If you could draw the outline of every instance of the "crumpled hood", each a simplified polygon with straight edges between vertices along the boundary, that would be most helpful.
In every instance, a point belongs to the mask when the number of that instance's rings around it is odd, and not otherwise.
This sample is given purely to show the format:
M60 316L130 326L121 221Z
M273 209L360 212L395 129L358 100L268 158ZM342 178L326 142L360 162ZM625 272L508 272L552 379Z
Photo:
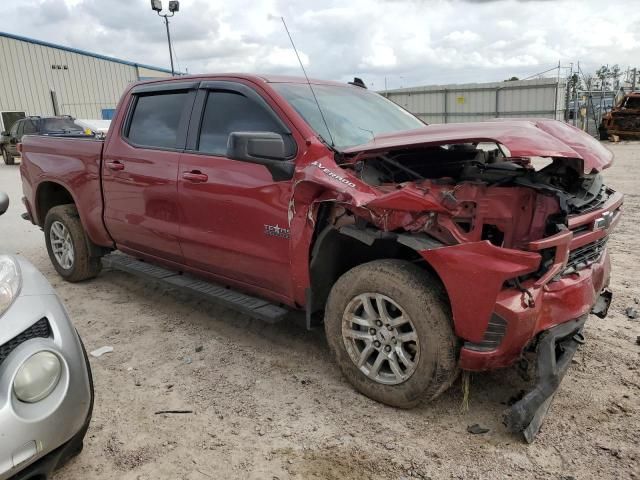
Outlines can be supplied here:
M584 173L589 173L609 167L613 161L613 154L598 141L584 132L561 121L546 119L534 119L514 120L497 119L484 122L427 125L423 128L398 133L377 135L373 140L365 144L345 149L341 152L349 154L382 152L399 148L471 142L495 142L505 146L513 157L549 157L574 158L582 160Z

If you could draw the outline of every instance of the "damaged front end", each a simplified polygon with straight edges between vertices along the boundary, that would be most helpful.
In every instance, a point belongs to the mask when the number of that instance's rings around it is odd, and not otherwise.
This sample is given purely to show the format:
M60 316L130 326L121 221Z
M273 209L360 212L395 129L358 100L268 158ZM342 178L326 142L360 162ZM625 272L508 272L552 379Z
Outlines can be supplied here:
M305 220L315 222L319 204L329 202L335 206L331 215L332 228L370 245L381 239L392 239L409 247L440 277L450 302L456 336L464 340L458 365L466 371L481 371L510 366L520 359L528 348L537 351L538 381L534 389L508 411L504 420L510 431L523 432L528 442L533 439L576 347L582 342L581 329L590 311L604 317L610 301L608 286L610 269L606 243L621 214L623 196L604 185L600 171L612 163L612 154L587 134L559 122L544 120L432 126L407 133L377 137L370 143L338 152L335 157L310 163L297 172L296 189L291 209L292 225L304 212Z

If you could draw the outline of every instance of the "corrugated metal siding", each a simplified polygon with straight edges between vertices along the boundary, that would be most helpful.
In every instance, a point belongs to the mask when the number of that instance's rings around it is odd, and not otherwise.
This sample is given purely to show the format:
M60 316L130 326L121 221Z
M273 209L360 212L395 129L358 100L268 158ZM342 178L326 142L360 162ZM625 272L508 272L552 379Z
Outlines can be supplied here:
M96 57L89 55L4 36L0 36L0 111L23 111L28 115L53 115L54 111L50 91L55 90L60 114L68 114L78 118L101 118L102 109L114 108L127 85L141 77L161 77L168 76L166 72ZM53 69L52 65L67 66L67 69ZM144 70L144 75L140 74L138 70Z
M565 104L565 86L562 81L559 85L555 79L538 79L521 81L458 85L454 84L408 88L381 92L391 100L413 113L428 123L447 123L480 121L498 117L549 118L563 119Z

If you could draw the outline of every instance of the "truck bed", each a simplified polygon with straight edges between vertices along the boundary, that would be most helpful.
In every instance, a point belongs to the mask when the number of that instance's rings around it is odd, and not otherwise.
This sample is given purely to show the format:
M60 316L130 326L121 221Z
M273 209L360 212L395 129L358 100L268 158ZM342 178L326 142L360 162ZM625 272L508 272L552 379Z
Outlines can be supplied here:
M101 161L104 141L92 138L81 138L34 136L23 136L21 170L23 182L24 201L33 223L42 226L45 220L40 213L39 194L44 189L55 189L58 185L64 187L73 197L83 223L91 240L98 245L110 245L111 241L102 222L103 209L100 178Z

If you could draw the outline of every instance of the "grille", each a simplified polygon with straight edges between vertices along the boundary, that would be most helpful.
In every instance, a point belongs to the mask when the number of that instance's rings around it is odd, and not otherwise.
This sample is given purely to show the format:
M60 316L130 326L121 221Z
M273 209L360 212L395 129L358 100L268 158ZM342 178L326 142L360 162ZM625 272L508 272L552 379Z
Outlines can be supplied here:
M2 364L12 351L24 342L33 338L48 338L51 334L50 324L46 318L43 318L33 325L4 344L0 346L0 364Z
M605 249L608 237L604 237L601 239L583 246L571 251L568 258L567 265L562 275L567 275L582 269L586 268L593 263L599 260Z

